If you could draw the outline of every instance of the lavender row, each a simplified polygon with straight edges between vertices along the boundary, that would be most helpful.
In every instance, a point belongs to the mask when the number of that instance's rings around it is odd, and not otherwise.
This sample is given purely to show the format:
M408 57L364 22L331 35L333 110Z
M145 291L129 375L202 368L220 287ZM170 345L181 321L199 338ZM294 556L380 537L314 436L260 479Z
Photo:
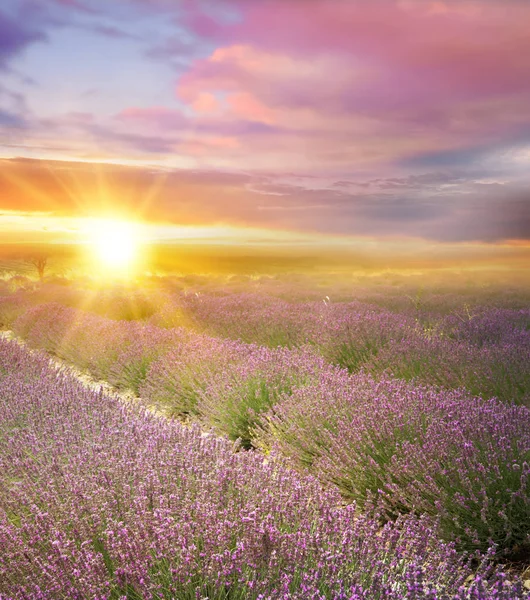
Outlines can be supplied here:
M204 436L195 428L161 419L135 405L123 405L116 398L84 388L67 374L55 371L44 357L31 356L14 343L0 342L0 545L0 598L14 600L61 598L78 600L126 598L147 600L177 598L304 599L513 600L525 597L522 589L485 560L472 570L450 544L439 543L435 524L427 518L402 517L394 524L381 525L376 516L360 516L354 506L340 507L337 494L322 491L315 479L294 474L278 457L235 451L232 444L211 436Z
M335 484L344 496L362 507L376 499L382 503L390 519L399 514L426 514L440 518L440 532L444 539L454 541L460 549L485 551L494 544L499 555L520 560L530 555L530 410L525 407L505 404L472 396L464 390L442 391L389 378L374 379L368 374L351 375L337 370L322 373L319 380L296 389L289 396L284 395L262 419L265 424L255 432L255 443L267 451L273 448L290 458L293 464L318 476L322 481Z
M488 398L494 397L506 403L514 403L530 406L530 345L527 341L519 343L499 343L477 347L464 341L452 340L444 336L435 335L431 336L419 335L410 338L390 342L363 365L365 370L378 375L386 372L398 378L440 386L449 389L465 388L473 394Z
M0 328L10 328L16 319L27 310L32 307L48 303L57 303L67 307L87 310L94 314L109 318L120 320L144 320L156 313L164 303L162 296L149 290L131 289L102 289L69 285L60 285L46 284L27 289L21 288L11 293L0 290Z
M169 301L150 321L159 325L182 324L220 337L273 347L282 346L291 348L311 345L328 361L354 372L364 369L376 375L390 370L395 376L454 389L464 386L474 394L530 405L530 309L507 309L465 306L446 315L430 313L420 309L399 314L362 302L332 303L328 301L297 303L250 294L226 296L191 295L178 297L173 306Z
M502 342L530 343L530 309L526 308L493 307L480 304L480 297L469 303L461 298L458 303L454 298L445 312L439 306L423 303L421 296L404 298L408 304L389 307L359 299L337 302L326 296L318 301L293 302L257 293L245 293L217 295L197 293L170 295L160 299L160 310L151 319L162 323L166 320L187 318L197 328L202 327L217 336L235 338L270 346L279 345L289 346L320 342L328 329L344 332L359 329L359 324L367 320L379 320L379 326L392 330L391 338L395 339L406 330L418 330L418 325L424 330L435 330L441 335L480 345Z
M530 405L530 310L466 305L446 315L426 310L418 296L409 302L412 309L398 314L376 305L358 301L341 303L325 302L291 302L254 293L215 296L210 294L134 294L129 298L117 292L80 295L79 290L69 289L61 298L61 304L85 306L91 310L134 320L134 315L150 316L149 323L157 327L186 329L197 333L271 347L298 348L309 344L327 360L353 372L364 369L378 375L388 370L395 376L454 389L464 386L474 394ZM35 302L58 297L57 290L45 287L32 297L17 295L0 299L0 326L9 326Z

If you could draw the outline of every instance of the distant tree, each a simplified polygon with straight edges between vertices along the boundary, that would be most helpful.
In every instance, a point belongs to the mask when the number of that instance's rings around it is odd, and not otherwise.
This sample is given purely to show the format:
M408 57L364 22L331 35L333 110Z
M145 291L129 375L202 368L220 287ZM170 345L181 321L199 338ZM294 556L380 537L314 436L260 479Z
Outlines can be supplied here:
M22 256L22 260L26 263L32 265L37 269L40 281L42 282L44 278L45 271L48 261L49 255L43 252L37 251L27 253Z

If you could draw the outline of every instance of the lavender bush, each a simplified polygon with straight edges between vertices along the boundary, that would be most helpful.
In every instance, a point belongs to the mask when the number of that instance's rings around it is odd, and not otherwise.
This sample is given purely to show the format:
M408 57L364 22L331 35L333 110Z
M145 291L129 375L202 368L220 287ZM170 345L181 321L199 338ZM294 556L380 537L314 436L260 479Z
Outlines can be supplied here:
M401 513L429 514L440 517L442 535L462 549L485 551L492 543L496 543L499 554L521 553L530 550L530 409L471 396L463 390L443 391L384 378L376 380L365 374L351 376L337 371L324 374L318 383L300 388L277 404L268 416L268 425L261 435L261 445L266 448L276 445L300 466L308 467L324 481L335 483L345 496L363 505L376 497L380 499L391 517Z
M179 300L180 312L189 315L188 320L212 335L273 347L298 347L308 343L317 346L329 360L351 370L356 370L390 339L400 339L408 329L415 329L415 321L409 317L394 314L376 306L357 301L345 303L315 302L292 302L253 293L218 296L202 294L182 295Z
M239 342L218 339L202 335L190 335L186 342L172 349L153 362L139 391L142 398L162 409L170 416L186 417L199 415L198 401L201 395L213 379L226 369L231 367L243 360L249 351L249 346Z
M329 361L352 372L357 371L371 360L377 360L378 355L389 342L407 339L416 330L416 324L414 320L402 315L396 315L386 311L372 310L367 306L349 303L330 307L322 322L319 333L314 342Z
M280 346L294 347L308 342L314 319L312 315L317 315L321 308L320 303L297 304L255 293L242 293L219 296L203 294L188 294L180 296L178 300L181 310L197 327L211 335L274 347Z
M256 453L235 452L230 443L155 416L138 406L121 404L116 398L85 389L67 374L55 371L44 357L32 356L13 343L0 342L0 544L0 597L11 600L86 599L251 599L348 599L515 600L525 597L522 588L490 565L487 557L472 570L451 544L438 542L435 526L429 518L403 517L382 527L376 518L359 515L354 506L340 507L337 494L322 491L316 480L294 474L276 456L265 459Z
M23 293L12 293L14 294L0 296L0 329L9 329L18 317L26 311L28 307L27 301Z
M375 375L387 371L395 377L438 385L452 389L464 387L473 394L488 398L495 397L508 403L530 404L530 344L505 342L477 347L465 340L453 340L437 335L428 335L420 332L405 339L391 341L371 360L363 366Z
M314 353L306 351L294 351L283 348L272 349L255 346L249 346L245 355L238 363L229 365L210 379L209 384L200 392L197 410L205 426L213 426L216 431L226 435L233 440L239 439L244 448L252 448L254 429L260 424L261 415L275 404L282 395L289 394L295 389L317 379L319 373L329 367L321 357Z
M462 298L431 295L427 301L417 294L407 299L399 314L367 302L289 302L252 293L216 296L203 294L184 295L174 300L173 306L178 306L179 319L193 328L223 337L271 346L299 347L310 343L328 360L353 372L363 368L378 374L388 369L397 376L452 388L467 387L472 393L489 397L495 396L505 401L530 402L530 334L527 328L530 322L529 311L465 305L456 309Z
M130 341L127 336L127 330L113 321L99 317L54 303L37 306L27 311L13 325L14 332L23 337L30 346L42 349L60 358L73 363L82 368L88 368L97 377L107 377L110 368L115 362L119 354Z
M185 343L189 336L183 329L163 330L135 322L121 321L117 322L57 304L47 304L30 309L13 324L14 331L23 337L31 346L45 350L63 359L89 371L95 377L107 380L119 388L128 388L137 393L145 378L151 363L170 348Z
M452 339L464 340L476 346L482 347L500 343L509 344L509 343L530 345L530 310L526 309L513 310L513 309L480 307L470 308L466 306L463 310L454 311L441 321L441 327L445 334Z

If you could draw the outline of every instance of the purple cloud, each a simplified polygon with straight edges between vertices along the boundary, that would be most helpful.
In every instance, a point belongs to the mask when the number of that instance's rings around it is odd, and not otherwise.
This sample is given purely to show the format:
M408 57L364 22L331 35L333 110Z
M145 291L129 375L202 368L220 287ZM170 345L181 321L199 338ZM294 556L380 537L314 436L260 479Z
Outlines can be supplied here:
M17 20L9 16L0 9L0 68L6 68L8 61L17 54L23 51L27 46L38 41L44 41L46 37L43 32L28 28Z

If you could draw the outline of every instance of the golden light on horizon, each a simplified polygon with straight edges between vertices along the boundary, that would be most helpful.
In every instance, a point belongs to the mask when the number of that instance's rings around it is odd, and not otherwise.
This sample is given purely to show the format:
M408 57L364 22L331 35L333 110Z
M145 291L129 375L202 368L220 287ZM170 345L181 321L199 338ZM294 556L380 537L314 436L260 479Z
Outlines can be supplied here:
M95 263L99 273L103 275L120 276L126 276L132 274L140 259L143 238L139 224L117 219L92 219L86 225L87 240L92 258Z

